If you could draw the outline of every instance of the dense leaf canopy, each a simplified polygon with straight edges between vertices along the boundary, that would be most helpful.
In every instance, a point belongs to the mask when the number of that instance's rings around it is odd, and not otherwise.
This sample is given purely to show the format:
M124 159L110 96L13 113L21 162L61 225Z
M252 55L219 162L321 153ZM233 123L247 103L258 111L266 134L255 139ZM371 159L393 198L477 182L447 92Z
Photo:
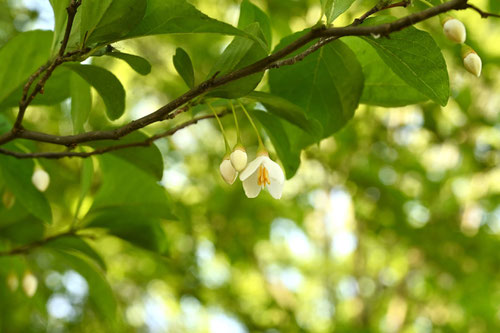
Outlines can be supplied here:
M0 1L0 332L496 332L500 330L500 112L499 101L500 28L498 0L434 0L394 1L329 0L284 1L262 0L78 0ZM464 69L462 47L446 38L441 24L448 14L461 20L467 29L465 54L472 49L482 58L482 74L478 78ZM245 150L249 161L267 154L275 163L253 165L244 190L238 177L231 186L221 165L235 147ZM252 200L245 195L249 181L268 189Z

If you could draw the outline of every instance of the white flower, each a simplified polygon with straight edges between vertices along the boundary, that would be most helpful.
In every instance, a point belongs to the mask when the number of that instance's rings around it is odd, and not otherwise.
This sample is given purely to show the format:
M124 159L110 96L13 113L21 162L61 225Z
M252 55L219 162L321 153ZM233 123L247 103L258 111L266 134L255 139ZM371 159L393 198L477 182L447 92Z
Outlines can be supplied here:
M261 190L265 188L267 189L273 198L277 199L281 198L285 177L281 167L273 161L266 154L259 156L254 160L248 164L247 168L240 174L240 179L243 183L244 190L247 197L252 198L257 197Z
M246 167L247 163L247 156L246 152L244 148L240 146L237 146L230 155L230 159L233 166L235 170L239 172L243 170Z
M465 69L474 75L478 77L481 75L482 67L482 63L481 59L475 52L471 51L464 56L463 61Z
M230 157L225 157L223 161L221 162L220 167L220 171L221 175L225 182L229 184L229 185L233 184L237 176L237 173L232 164L229 158Z
M454 19L449 19L444 22L443 26L443 30L446 37L453 42L461 44L465 42L466 38L466 30L464 25L460 20L456 19L452 18Z

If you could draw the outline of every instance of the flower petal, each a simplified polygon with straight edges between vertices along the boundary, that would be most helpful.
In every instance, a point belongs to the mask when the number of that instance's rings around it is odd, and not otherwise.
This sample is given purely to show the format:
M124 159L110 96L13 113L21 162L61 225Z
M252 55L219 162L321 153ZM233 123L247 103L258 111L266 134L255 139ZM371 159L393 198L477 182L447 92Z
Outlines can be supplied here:
M271 196L275 199L279 199L281 198L284 185L284 182L279 182L271 180L271 183L268 185L266 187Z
M261 164L263 160L264 159L268 157L264 156L259 156L249 163L248 164L246 168L241 172L240 176L240 180L243 181L247 179L249 177L258 169Z
M257 197L261 190L261 186L257 182L259 174L256 170L252 175L242 182L245 193L248 198L253 198Z
M267 156L263 163L265 168L267 169L269 173L269 177L271 178L271 183L273 179L274 180L280 183L282 183L285 181L285 177L283 171L279 165L275 162L270 159Z

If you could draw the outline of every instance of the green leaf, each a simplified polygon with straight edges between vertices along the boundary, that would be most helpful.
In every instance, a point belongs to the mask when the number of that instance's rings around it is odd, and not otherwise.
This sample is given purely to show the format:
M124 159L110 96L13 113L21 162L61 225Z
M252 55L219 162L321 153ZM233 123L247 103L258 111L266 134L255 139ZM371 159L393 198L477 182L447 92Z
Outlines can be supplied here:
M74 133L82 133L84 130L83 125L87 120L89 116L92 106L92 101L91 88L87 81L83 79L75 73L71 73L70 81L71 99L71 116L73 124L73 129Z
M270 20L267 14L258 7L247 0L243 0L240 7L240 14L238 24L238 28L242 29L242 30L246 28L250 25L255 22L259 23L261 29L266 43L269 48L272 44L272 32Z
M50 56L50 50L53 34L51 31L45 31L35 30L21 33L13 38L0 49L0 83L0 103L22 85L24 85L31 74L32 74L41 66L47 62Z
M27 244L41 239L44 233L44 229L43 222L36 218L31 215L27 215L22 219L15 222L16 223L9 224L4 227L0 227L0 238L7 239L12 242L16 244ZM3 215L2 211L2 218L8 218L8 216ZM26 208L22 210L26 212ZM0 213L2 210L0 208Z
M163 173L163 158L158 148L154 143L148 147L135 147L109 152L108 154L113 155L129 163L134 165L141 170L157 180L161 180ZM142 142L149 138L147 135L140 131L136 131L122 138L118 142L115 140L108 140L92 142L86 144L96 149L99 148L107 147L111 145L132 143L137 142Z
M34 168L34 164L32 160L24 159L22 160L0 154L0 171L3 179L7 187L30 213L45 222L50 223L52 219L52 214L50 206L44 195L36 189L31 180ZM8 149L16 150L13 145L6 145L7 150Z
M303 108L308 119L314 119L322 125L323 130L319 137L327 137L342 128L353 116L358 106L363 88L363 75L361 66L357 60L355 54L343 43L337 40L323 47L300 62L290 66L285 66L270 72L269 81L271 93L286 99ZM291 42L305 32L301 32L284 38L276 49L280 49ZM302 52L311 45L307 45L295 53Z
M447 104L450 92L449 80L446 63L439 47L429 33L417 29L412 26L402 31L390 34L390 38L361 37L366 41L375 49L380 57L392 71L396 74L410 86L417 90L424 95L443 106ZM376 17L378 18L365 21L367 25L389 21L391 17Z
M179 47L176 49L176 53L173 58L173 62L174 66L178 73L182 78L189 88L193 88L195 85L195 79L193 66L190 57L186 51Z
M54 33L52 45L52 53L55 53L59 46L63 38L65 30L67 19L67 13L66 8L70 5L70 0L49 0L53 10L55 20Z
M361 98L361 103L387 107L395 107L413 104L428 100L428 98L415 89L411 87L391 70L389 66L382 60L374 49L367 43L360 38L354 37L347 37L342 39L354 52L362 66L365 78L363 94Z
M94 202L89 212L90 217L94 213L109 209L119 209L122 211L127 211L131 214L141 214L149 217L170 219L175 218L171 211L169 199L164 188L159 184L153 175L121 158L110 154L104 155L99 158L104 181L95 197Z
M125 110L125 91L119 80L110 72L103 68L91 65L84 65L72 63L69 63L64 65L76 73L96 89L106 105L107 114L109 119L115 120L121 117Z
M289 179L294 176L300 164L300 150L296 150L292 151L288 136L282 123L279 119L270 113L259 111L252 111L252 117L256 118L266 130L267 133L285 170L286 178Z
M44 246L63 251L73 254L82 254L95 262L102 270L106 271L106 265L104 261L100 255L86 242L78 236L67 236L63 237L60 237L49 242Z
M91 304L95 309L98 316L106 320L108 325L112 325L116 322L117 303L111 288L104 275L97 266L88 261L86 258L74 253L70 253L65 251L53 251L52 253L63 263L70 267L71 267L85 278L89 287L89 300Z
M82 160L81 168L80 185L80 194L76 210L76 216L79 212L83 201L91 188L94 174L94 167L92 158L86 158Z
M215 73L219 72L219 76L247 66L267 56L268 54L267 50L263 48L261 44L255 41L242 37L235 37L233 41L229 44L217 61L211 71L209 77L213 76ZM263 77L263 73L261 72L237 80L215 89L209 93L210 96L226 98L238 98L246 95L255 89ZM246 31L256 36L263 36L258 23L254 23L247 27Z
M307 119L304 109L283 98L268 93L255 91L246 96L246 97L262 103L269 112L278 117L298 127L314 136L321 132L321 125L313 119Z
M151 35L177 33L216 33L240 36L248 36L246 33L230 25L211 18L197 10L195 7L184 0L148 0L146 12L138 26L125 37L130 38Z
M121 39L137 26L142 19L146 11L147 0L101 0L99 1L83 1L80 9L81 13L81 22L80 33L81 43L87 34L86 45L91 45L96 44L101 45L113 42Z
M43 94L38 94L31 103L31 105L51 105L60 103L70 97L70 79L72 72L62 67L57 67L45 85ZM22 96L23 92L24 82L22 84L0 103L0 107L17 107ZM33 88L39 80L40 79L34 81Z
M148 75L151 71L151 64L145 59L139 56L120 52L109 52L104 55L109 56L120 59L128 63L130 67L138 73L142 75Z
M336 18L342 14L351 7L355 0L321 0L323 11L326 16L328 25L332 23Z
M92 221L86 226L89 228L104 228L111 234L135 245L154 252L163 253L167 250L167 240L165 232L162 228L160 219L150 217L147 213L134 211L127 209L114 208L100 211L92 216Z

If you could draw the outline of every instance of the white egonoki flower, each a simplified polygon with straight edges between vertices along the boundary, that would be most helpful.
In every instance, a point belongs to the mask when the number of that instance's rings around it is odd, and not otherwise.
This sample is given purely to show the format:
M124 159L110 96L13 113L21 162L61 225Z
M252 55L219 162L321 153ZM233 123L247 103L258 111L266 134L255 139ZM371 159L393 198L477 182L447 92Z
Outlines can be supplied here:
M472 74L478 77L481 75L482 67L482 62L480 57L473 51L472 51L468 53L463 57L464 68Z
M464 25L460 20L452 18L446 20L443 25L443 30L446 37L450 40L456 43L462 44L465 42L466 38L466 30Z
M237 176L237 173L232 164L229 158L230 157L225 157L221 163L219 168L221 175L225 182L231 185L233 184Z
M245 150L242 146L237 146L230 155L230 159L233 166L235 170L239 172L243 170L246 167L247 163L247 154Z
M256 159L249 163L245 170L240 175L240 179L243 183L244 190L247 197L254 198L258 196L262 189L266 188L273 198L277 199L281 198L285 177L281 167L275 162L270 159L267 153L261 153Z

